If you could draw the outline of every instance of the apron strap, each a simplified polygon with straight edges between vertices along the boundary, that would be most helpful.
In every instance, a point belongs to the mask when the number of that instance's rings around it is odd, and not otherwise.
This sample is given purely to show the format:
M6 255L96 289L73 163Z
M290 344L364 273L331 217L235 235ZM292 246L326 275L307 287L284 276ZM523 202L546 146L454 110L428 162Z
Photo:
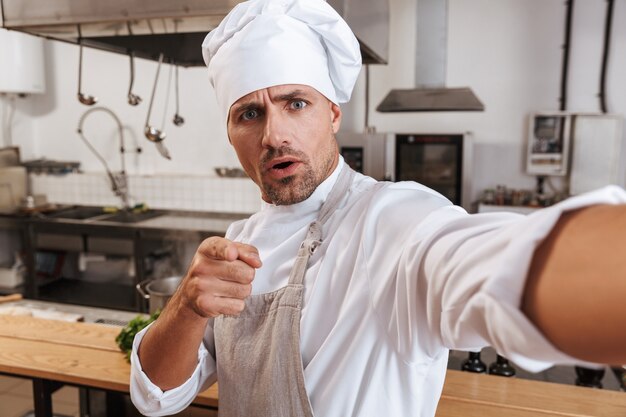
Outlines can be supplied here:
M328 220L348 191L355 175L355 171L345 164L340 172L337 180L330 192L326 200L321 207L318 219L310 224L307 234L298 251L297 256L290 273L289 284L301 285L305 275L309 258L321 244L323 235L322 230L324 224Z
M340 202L344 198L352 183L356 172L346 164L345 164L339 175L337 180L330 192L326 200L323 204L316 222L321 224L323 226L333 213Z

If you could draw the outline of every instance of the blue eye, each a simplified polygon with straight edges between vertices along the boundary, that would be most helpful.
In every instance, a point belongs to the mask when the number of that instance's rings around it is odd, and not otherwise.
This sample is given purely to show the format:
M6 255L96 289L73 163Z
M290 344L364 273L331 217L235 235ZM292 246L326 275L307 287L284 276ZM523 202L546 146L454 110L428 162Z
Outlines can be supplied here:
M258 115L258 111L256 110L251 109L246 111L241 116L243 120L251 120L257 117Z
M303 100L297 100L292 102L291 101L290 105L292 109L298 110L302 109L307 106L307 103Z

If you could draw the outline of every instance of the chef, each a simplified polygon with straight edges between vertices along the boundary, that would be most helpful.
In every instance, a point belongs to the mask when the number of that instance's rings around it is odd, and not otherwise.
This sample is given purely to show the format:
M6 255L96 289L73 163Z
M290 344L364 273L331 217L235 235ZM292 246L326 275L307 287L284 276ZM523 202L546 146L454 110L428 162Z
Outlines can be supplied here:
M414 182L384 183L352 171L339 155L335 137L343 118L339 104L348 101L362 64L358 42L342 18L324 0L254 0L239 4L204 41L203 52L230 141L245 171L260 189L264 207L248 219L234 223L223 238L212 237L201 243L181 284L159 319L136 336L132 356L131 395L135 405L145 415L158 416L181 412L203 388L220 381L220 416L344 417L349 416L433 416L443 387L449 349L477 350L488 345L526 369L537 372L554 364L626 363L624 326L626 290L625 234L626 192L615 186L575 198L526 217L510 214L470 215L434 191Z

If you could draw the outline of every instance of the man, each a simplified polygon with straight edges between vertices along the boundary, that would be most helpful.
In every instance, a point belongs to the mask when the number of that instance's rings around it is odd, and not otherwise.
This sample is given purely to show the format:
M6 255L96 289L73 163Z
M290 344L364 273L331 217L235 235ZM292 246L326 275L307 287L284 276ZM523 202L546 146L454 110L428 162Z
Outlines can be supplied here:
M624 311L626 260L613 249L624 246L626 220L626 193L615 187L573 199L528 217L504 214L469 215L432 190L415 183L381 183L350 170L339 155L335 138L343 116L338 104L348 100L360 67L358 43L345 23L324 0L255 0L238 5L206 39L203 48L230 140L244 169L260 188L265 206L249 219L232 225L224 238L210 238L201 244L180 287L159 319L136 337L132 359L131 396L138 409L148 415L168 415L184 409L202 389L220 380L220 416L433 416L441 393L449 349L477 349L487 345L530 370L541 370L555 363L579 363L571 355L586 361L625 363Z

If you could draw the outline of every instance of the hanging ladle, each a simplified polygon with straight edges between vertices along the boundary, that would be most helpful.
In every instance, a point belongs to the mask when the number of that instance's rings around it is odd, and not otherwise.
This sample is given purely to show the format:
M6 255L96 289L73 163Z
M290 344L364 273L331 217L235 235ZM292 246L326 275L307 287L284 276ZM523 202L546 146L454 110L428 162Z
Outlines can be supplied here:
M147 139L153 142L157 143L162 141L166 138L166 134L161 130L149 124L149 122L155 95L161 66L163 60L163 56L162 52L159 56L158 64L154 83L149 104L148 112L146 120L144 129L144 133Z
M141 97L133 93L132 90L134 82L134 73L135 75L134 66L134 54L132 51L129 53L130 65L130 83L127 97L128 103L132 106L136 106L141 103L142 99Z
M161 53L159 57L156 75L150 100L149 107L144 129L144 133L147 139L155 143L155 145L159 153L166 159L171 159L171 157L168 150L163 143L163 139L167 138L163 128L159 129L149 124L149 122L157 86L161 66L163 59L163 54Z
M82 91L82 72L83 50L83 46L81 43L79 46L79 63L78 86L78 91L77 95L78 99L82 104L90 106L95 104L98 100L96 97L89 95L84 94Z
M178 65L176 65L175 70L175 82L176 104L176 109L175 114L173 118L173 124L177 126L179 126L183 125L185 120L184 119L179 113L179 82L178 69Z

